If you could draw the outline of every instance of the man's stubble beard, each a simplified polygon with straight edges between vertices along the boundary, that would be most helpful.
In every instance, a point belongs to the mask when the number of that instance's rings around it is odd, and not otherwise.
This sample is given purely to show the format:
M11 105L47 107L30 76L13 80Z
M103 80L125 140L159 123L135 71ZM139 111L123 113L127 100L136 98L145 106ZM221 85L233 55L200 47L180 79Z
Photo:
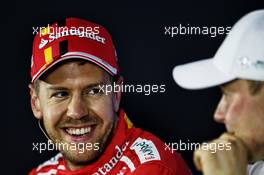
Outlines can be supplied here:
M109 128L103 136L99 138L96 138L94 142L92 143L93 145L92 150L85 150L85 147L83 153L77 153L79 152L78 148L77 150L73 152L65 150L59 150L63 155L64 158L66 162L70 162L72 164L79 166L83 166L91 164L99 159L104 152L110 142L112 138L116 127L118 122L118 118L116 114L115 114L113 119L114 121L109 124L110 125L105 128ZM57 138L49 129L45 123L45 119L44 122L44 126L46 131L48 135L52 141L54 143L61 144L59 143L63 144L67 143L69 149L69 143L65 142L61 139L57 139ZM99 143L96 145L100 148L98 150L94 150L94 145L95 143ZM80 154L85 154L86 156L81 161L80 158ZM90 153L88 152L92 151L92 153ZM84 145L87 144L86 142Z

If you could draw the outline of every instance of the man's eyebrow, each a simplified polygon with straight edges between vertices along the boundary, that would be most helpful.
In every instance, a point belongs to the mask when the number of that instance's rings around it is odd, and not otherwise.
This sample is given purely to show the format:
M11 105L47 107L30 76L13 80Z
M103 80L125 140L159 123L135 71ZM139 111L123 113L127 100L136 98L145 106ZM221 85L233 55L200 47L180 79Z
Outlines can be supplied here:
M96 83L90 84L86 86L85 85L85 89L89 89L94 87L101 86L107 84L104 82L98 82L100 83Z
M222 86L219 86L219 87L221 91L221 92L225 92L225 90L224 86L220 85Z
M50 86L46 88L49 90L67 90L68 88L57 86Z
M68 90L71 89L63 86L59 86L53 85L55 86L50 85L50 86L46 88L49 90ZM104 85L107 83L101 82L97 83L93 83L86 86L85 85L85 89L89 89L95 87Z

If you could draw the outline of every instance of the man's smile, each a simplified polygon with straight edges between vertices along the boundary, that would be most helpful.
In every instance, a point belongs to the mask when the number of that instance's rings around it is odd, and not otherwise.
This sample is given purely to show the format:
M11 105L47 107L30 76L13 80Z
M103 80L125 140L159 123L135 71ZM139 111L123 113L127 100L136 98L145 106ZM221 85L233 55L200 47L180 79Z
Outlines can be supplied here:
M97 125L96 124L93 124L89 125L73 125L65 127L62 128L63 133L62 137L68 142L87 142L92 140L92 139L95 135L95 130Z

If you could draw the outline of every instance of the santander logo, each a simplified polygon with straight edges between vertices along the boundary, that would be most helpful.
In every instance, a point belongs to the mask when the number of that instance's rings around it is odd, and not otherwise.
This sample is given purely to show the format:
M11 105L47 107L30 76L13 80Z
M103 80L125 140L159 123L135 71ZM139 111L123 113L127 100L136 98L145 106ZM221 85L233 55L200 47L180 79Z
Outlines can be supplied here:
M128 145L129 145L129 141L127 141L121 148L117 145L115 148L116 152L114 156L111 158L110 158L109 162L107 162L100 167L98 168L97 172L95 172L91 175L105 175L109 173L115 166L119 161L123 155L124 151L126 150Z
M42 38L39 45L39 49L41 49L47 45L48 43L53 41L62 37L71 36L76 36L81 38L85 38L93 40L103 44L105 44L106 40L105 38L98 35L93 32L88 32L82 31L78 29L71 29L67 30L63 30L57 33L50 33L47 39L44 39Z

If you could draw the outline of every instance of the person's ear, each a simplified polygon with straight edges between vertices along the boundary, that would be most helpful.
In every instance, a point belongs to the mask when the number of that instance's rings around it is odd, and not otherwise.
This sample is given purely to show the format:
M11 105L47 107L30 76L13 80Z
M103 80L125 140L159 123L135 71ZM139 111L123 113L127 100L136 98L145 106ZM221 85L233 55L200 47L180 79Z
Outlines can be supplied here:
M40 104L39 98L37 93L36 90L32 84L28 84L30 85L28 86L30 90L30 96L31 106L33 113L35 117L35 118L39 119L43 119L41 118L43 117L41 109Z
M118 112L121 100L122 93L123 77L121 76L120 75L116 81L115 80L115 85L117 85L113 87L115 88L114 95L114 106L115 112Z

